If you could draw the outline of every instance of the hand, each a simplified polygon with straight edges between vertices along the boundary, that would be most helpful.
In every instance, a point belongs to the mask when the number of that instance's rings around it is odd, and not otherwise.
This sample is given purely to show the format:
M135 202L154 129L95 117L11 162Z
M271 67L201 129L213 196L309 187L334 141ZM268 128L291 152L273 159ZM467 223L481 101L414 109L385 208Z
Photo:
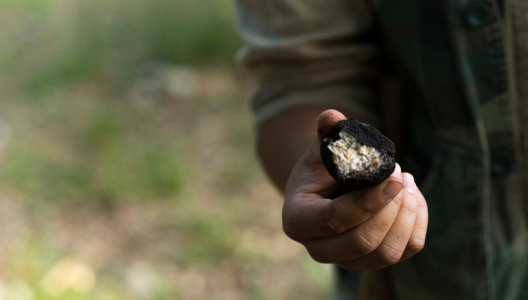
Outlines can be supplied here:
M330 135L338 121L345 119L344 115L334 110L327 110L320 115L318 121L318 136L308 151L301 157L291 173L286 189L283 210L283 229L288 236L304 245L313 259L322 263L334 263L348 270L379 269L409 258L421 250L424 246L428 220L427 202L417 187L411 174L402 172L399 164L391 176L378 185L340 196L334 199L340 185L329 175L322 162L319 149L322 139Z

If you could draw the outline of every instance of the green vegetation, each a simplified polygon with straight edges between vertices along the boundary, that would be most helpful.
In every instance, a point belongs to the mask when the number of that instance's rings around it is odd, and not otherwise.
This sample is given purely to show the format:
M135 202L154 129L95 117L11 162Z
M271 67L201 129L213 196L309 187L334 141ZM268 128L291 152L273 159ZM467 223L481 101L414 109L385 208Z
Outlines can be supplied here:
M281 198L262 173L254 156L252 124L246 102L253 88L252 82L236 73L232 65L234 53L241 44L234 27L232 2L225 0L98 0L82 1L60 0L0 0L0 89L3 98L0 102L0 275L0 299L19 300L67 300L264 299L320 299L328 297L331 285L331 266L314 263L302 247L286 238L281 229Z
M50 92L60 83L92 79L109 81L118 86L130 79L138 62L156 60L173 63L197 66L210 65L232 65L234 53L241 43L235 29L232 5L230 1L224 0L181 1L163 0L144 1L140 0L120 1L95 0L89 1L41 0L22 0L20 1L0 1L2 9L0 23L4 39L0 39L0 61L1 69L18 75L27 89L33 93Z
M185 183L184 173L187 167L182 158L182 146L177 140L164 137L169 128L163 125L161 120L155 121L154 115L148 116L140 110L110 102L99 101L92 103L92 108L75 105L66 105L58 100L52 104L51 113L42 113L42 110L30 111L32 120L43 125L39 128L32 128L33 132L28 132L25 137L39 136L39 138L21 139L9 149L4 166L0 170L0 180L27 193L33 198L51 201L61 200L65 201L94 199L110 200L114 199L164 197L178 195ZM63 115L60 124L44 120L56 120L52 115Z

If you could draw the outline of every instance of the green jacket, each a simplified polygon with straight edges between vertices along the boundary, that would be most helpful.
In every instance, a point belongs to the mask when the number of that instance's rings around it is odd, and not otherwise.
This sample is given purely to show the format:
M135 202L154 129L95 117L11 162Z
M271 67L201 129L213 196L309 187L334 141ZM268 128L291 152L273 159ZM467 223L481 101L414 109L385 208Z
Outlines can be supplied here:
M404 132L405 143L398 150L405 149L399 160L403 169L414 174L429 205L430 219L425 249L410 259L391 267L393 286L397 299L528 299L528 127L523 122L528 120L528 0L482 0L333 0L237 0L239 27L247 45L238 53L238 61L258 78L261 87L252 100L258 126L284 109L298 105L321 104L355 111L357 116L389 131ZM405 114L405 121L397 127L384 119L382 100L376 85L387 74L399 77L405 82L409 101L398 103L398 114ZM358 274L340 270L335 299L356 299Z

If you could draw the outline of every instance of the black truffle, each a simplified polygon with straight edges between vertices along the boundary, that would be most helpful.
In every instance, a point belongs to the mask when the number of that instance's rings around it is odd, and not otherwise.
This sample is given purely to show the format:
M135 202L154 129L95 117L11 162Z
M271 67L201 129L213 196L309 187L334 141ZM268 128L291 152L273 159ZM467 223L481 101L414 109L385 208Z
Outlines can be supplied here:
M339 121L335 128L334 135L323 140L320 150L323 163L330 174L335 180L342 184L345 192L356 191L360 190L367 186L377 185L392 174L395 168L395 148L393 142L382 134L374 127L368 124L351 119Z

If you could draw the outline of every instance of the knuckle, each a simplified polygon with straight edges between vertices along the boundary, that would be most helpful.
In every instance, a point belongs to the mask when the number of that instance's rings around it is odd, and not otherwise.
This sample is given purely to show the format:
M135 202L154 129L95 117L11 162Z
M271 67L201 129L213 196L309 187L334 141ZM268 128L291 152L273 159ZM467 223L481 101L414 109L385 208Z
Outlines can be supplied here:
M328 205L326 211L327 212L323 215L322 222L322 226L325 231L330 234L335 235L341 234L347 230L346 225L338 219L336 215L335 206L331 205Z
M406 210L413 214L416 214L418 209L418 204L414 199L407 197L405 198L404 198L401 204L401 208Z
M428 210L428 206L427 202L426 202L424 197L420 195L420 198L418 202L419 202L419 207L423 209Z
M363 256L368 254L376 250L378 246L378 242L373 242L363 236L362 234L357 233L352 236L351 241L352 246L354 247L355 251L359 256Z
M386 267L387 266L393 265L397 263L401 258L403 253L385 253L384 257L385 258L381 260L385 263Z
M330 233L337 235L344 233L346 231L346 227L343 223L336 219L329 219L325 222L326 228Z
M396 250L389 247L384 247L384 249L380 254L380 261L382 265L387 266L393 265L400 261L401 258L403 254L403 251Z
M404 192L400 192L396 197L395 196L391 202L397 204L397 205L401 205L404 199L404 194L405 194Z
M417 239L415 238L410 240L407 246L407 250L413 255L419 252L423 249L425 245L425 241L422 239Z

